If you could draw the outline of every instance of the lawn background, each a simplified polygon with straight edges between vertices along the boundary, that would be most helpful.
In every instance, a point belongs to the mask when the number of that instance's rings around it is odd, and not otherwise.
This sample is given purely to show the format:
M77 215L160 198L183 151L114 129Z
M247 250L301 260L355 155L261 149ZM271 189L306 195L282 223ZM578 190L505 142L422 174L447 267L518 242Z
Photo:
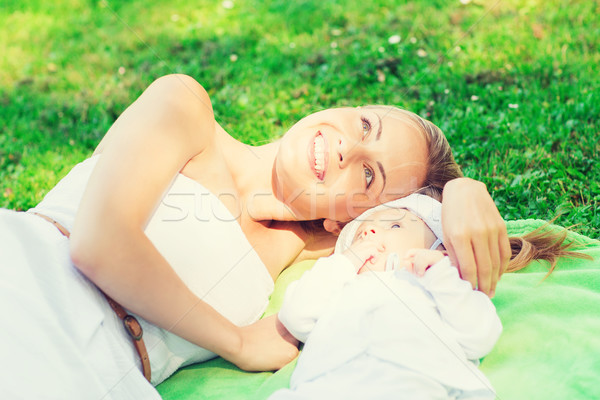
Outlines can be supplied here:
M600 2L585 0L402 1L362 0L180 1L0 0L0 206L21 210L31 207L75 164L88 156L114 120L156 77L174 72L190 74L206 87L212 99L216 117L228 132L246 143L262 144L277 137L304 115L327 107L368 104L393 104L412 110L436 123L445 132L466 175L485 182L505 219L538 218L549 219L560 213L558 223L599 239L600 213L600 83L597 70L600 63Z

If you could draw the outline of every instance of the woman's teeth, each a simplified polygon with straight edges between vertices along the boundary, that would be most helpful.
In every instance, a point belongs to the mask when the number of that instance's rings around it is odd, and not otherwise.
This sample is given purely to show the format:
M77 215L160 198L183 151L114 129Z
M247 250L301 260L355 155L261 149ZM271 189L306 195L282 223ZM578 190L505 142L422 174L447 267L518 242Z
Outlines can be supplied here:
M314 166L317 173L320 178L325 168L325 154L324 149L325 145L323 136L320 134L315 137L314 144L314 156L315 162Z

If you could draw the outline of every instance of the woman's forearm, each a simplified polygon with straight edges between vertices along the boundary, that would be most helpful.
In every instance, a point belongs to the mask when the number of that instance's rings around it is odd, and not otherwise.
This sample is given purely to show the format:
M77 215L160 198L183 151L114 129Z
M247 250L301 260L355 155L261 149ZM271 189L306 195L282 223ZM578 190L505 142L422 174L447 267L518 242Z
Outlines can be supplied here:
M113 224L108 221L107 226L98 226L88 238L89 242L73 241L72 258L81 271L117 302L152 323L219 355L243 369L250 371L262 371L279 369L293 359L298 354L297 342L281 327L276 318L265 318L249 326L237 327L200 298L190 291L141 230L113 229L107 227Z
M72 243L72 257L75 264L84 274L102 290L125 308L154 324L228 359L237 354L242 344L241 334L239 329L205 302L200 299L188 288L141 230L114 229L110 232L108 225L98 228L98 233L89 238L94 244L77 242Z

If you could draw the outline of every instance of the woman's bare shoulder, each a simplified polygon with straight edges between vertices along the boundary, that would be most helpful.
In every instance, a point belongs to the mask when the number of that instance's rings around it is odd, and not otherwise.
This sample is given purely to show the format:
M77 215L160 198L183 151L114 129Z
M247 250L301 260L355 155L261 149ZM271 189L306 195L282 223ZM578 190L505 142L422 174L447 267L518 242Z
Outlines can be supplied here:
M212 115L212 105L208 93L200 83L190 76L181 74L171 74L159 78L152 83L144 93L148 93L148 97L151 97L157 100L161 100L172 107L176 107L179 111L186 112L192 112L192 115L197 115L197 111L201 110L205 112L209 110Z
M168 134L184 133L190 146L202 148L215 137L215 121L211 101L204 87L192 77L180 74L173 74L158 78L121 114L96 148L94 155L103 152L115 136L127 134L137 130L135 126L142 126L150 120L154 123L164 127L163 131Z

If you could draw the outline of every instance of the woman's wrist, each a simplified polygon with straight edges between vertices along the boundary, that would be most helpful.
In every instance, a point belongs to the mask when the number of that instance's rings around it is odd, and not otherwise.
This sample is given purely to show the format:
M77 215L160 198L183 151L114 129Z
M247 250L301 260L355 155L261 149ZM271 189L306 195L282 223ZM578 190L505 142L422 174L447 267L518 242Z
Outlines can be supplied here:
M177 335L192 343L216 354L234 363L234 358L239 354L242 347L242 329L234 324L205 302L200 300L190 293L190 297L176 308L186 310L184 317L180 318L177 323L172 326L171 331Z
M243 353L244 343L244 337L242 328L231 324L231 326L226 328L225 330L217 335L221 340L214 352L223 358L237 365L239 364L240 357Z
M487 187L483 182L475 180L471 178L465 177L459 177L453 179L449 181L444 185L442 198L444 198L448 191L453 191L457 190L459 191L465 188L472 187L478 185L482 186L482 189L487 192Z

